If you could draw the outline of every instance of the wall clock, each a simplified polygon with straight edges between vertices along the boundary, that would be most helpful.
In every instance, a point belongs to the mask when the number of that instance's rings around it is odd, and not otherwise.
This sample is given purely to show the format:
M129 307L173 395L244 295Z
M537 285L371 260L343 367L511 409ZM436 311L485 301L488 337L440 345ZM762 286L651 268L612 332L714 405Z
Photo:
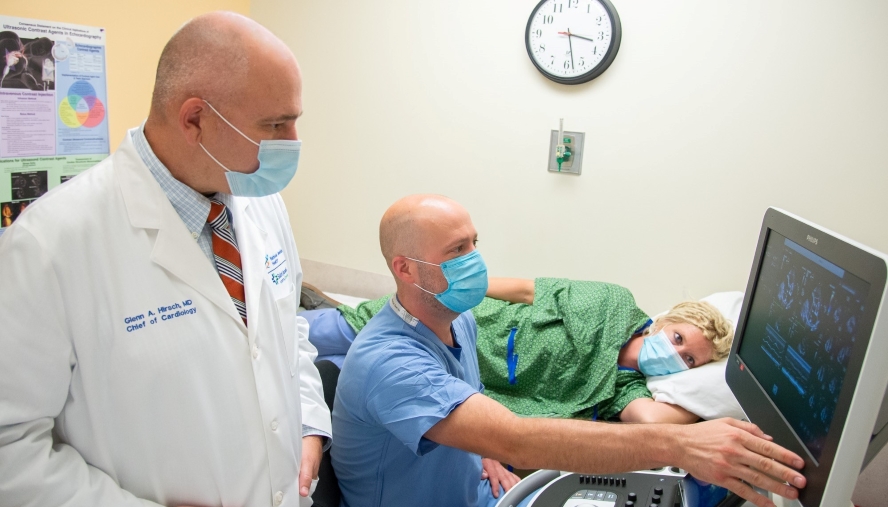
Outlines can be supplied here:
M529 17L526 29L525 42L528 54L535 67L550 80L563 84L580 84L591 80L603 73L615 59L621 42L621 24L616 10L609 0L542 0L536 6Z

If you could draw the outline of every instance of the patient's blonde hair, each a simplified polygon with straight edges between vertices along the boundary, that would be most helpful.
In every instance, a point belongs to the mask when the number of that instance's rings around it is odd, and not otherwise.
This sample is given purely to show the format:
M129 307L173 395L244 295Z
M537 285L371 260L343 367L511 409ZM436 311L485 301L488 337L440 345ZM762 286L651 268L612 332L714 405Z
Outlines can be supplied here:
M722 313L710 303L703 301L686 301L676 305L666 313L656 318L654 322L648 329L659 329L668 323L675 324L691 324L701 330L705 338L711 342L713 346L712 360L718 360L729 356L734 334L733 327L730 321L724 317Z

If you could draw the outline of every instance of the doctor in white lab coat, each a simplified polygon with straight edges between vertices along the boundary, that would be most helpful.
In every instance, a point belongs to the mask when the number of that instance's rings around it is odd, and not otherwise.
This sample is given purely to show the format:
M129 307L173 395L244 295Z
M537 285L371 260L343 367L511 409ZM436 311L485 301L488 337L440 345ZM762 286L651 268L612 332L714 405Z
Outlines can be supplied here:
M279 195L235 197L220 163L244 175L258 169L257 148L228 127L203 101L212 102L244 135L256 141L296 139L295 119L301 112L301 78L292 52L257 23L229 13L214 13L190 21L173 37L162 55L151 113L144 129L130 131L114 155L35 202L0 239L0 506L108 506L147 505L246 506L312 505L307 491L331 428L305 320L296 316L302 275L287 213ZM200 242L202 227L192 230L172 194L189 188L214 197L227 205L242 261L246 308L246 325ZM236 68L217 81L218 63L225 61ZM164 170L180 187L162 183ZM193 51L202 61L188 61ZM234 46L243 58L231 57Z

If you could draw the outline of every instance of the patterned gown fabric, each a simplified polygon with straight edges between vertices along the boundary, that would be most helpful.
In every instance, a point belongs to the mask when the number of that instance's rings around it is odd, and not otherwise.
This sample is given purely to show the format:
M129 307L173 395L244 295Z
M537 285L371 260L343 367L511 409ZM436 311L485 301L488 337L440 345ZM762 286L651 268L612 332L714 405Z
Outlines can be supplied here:
M486 394L519 415L588 419L597 414L598 419L614 419L632 399L651 397L642 374L633 370L619 370L616 363L620 349L632 334L648 324L648 315L637 307L631 292L621 286L599 282L575 281L564 279L542 278L535 280L534 304L515 304L488 298L471 311L477 320L478 334L477 346L480 371ZM385 303L387 297L350 308L344 305L338 308L346 320L357 332ZM510 383L507 363L509 334L513 327L518 329L514 341L514 352L518 357L514 384Z
M215 261L220 277L245 325L247 324L247 316L245 302L245 292L243 279L241 259L235 238L230 226L226 206L217 200L211 198L211 209L207 220L213 232L212 243Z

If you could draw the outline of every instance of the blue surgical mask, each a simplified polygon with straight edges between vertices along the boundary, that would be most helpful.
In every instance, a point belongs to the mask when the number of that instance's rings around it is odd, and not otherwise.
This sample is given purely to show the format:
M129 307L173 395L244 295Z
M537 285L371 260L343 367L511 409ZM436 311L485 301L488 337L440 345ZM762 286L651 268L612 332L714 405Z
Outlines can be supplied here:
M259 147L258 155L259 167L254 173L243 173L230 170L220 162L200 143L200 146L208 156L226 171L226 176L232 195L247 197L260 197L274 194L283 190L292 179L297 170L302 141L298 140L261 140L258 144L238 129L225 118L208 102L203 101L229 126L250 142Z
M683 371L689 368L668 338L664 330L662 330L655 334L645 337L643 343L639 356L638 361L639 368L644 375L649 376L657 376L666 375Z
M468 254L454 258L440 264L436 264L408 257L407 258L414 261L441 267L442 272L448 283L447 289L443 292L435 294L418 285L414 285L424 291L435 296L438 301L453 312L462 313L471 309L480 304L487 292L488 282L486 265L478 250L474 250Z

